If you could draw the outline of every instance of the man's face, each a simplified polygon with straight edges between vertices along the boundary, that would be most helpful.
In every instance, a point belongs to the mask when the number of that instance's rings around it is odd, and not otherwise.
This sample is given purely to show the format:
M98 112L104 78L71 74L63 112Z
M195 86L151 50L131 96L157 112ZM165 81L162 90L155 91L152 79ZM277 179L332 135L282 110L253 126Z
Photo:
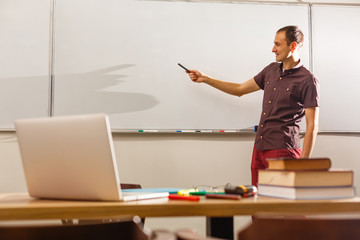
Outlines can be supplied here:
M274 48L273 46L272 52L275 53L277 63L278 62L282 62L284 61L291 56L291 45L293 44L288 45L286 39L285 31L280 31L282 32L277 33L275 37L274 44Z

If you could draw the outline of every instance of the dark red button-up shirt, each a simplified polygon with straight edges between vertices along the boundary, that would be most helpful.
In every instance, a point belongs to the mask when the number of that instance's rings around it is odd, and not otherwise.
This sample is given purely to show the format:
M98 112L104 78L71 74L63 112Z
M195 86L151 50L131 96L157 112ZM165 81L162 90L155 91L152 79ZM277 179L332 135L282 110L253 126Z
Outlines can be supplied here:
M282 149L291 149L300 148L300 128L299 123L305 114L305 108L314 107L319 107L319 81L312 73L303 66L282 72L282 63L272 63L264 68L259 74L254 77L255 81L260 88L264 90L262 110L261 116L255 141L255 147L259 150Z

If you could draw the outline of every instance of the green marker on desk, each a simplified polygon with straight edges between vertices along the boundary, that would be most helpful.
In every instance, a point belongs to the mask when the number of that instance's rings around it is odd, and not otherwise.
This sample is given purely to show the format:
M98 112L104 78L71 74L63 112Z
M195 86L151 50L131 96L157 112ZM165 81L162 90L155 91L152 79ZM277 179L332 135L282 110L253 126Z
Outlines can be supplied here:
M196 191L192 192L189 192L190 195L205 195L206 193L206 191Z
M212 192L200 191L196 191L194 192L189 192L190 195L199 195L214 194L225 194L225 192Z

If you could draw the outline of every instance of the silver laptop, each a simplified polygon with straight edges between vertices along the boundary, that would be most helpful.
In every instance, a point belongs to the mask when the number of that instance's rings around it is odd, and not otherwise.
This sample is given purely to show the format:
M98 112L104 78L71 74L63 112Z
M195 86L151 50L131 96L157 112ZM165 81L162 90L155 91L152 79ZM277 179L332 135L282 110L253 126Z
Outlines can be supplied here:
M90 200L115 201L124 201L163 197L168 197L168 192L122 192L120 188L120 183L108 116L104 114L92 114L90 115L84 115L15 120L15 125L28 191L30 196L38 198L57 199Z

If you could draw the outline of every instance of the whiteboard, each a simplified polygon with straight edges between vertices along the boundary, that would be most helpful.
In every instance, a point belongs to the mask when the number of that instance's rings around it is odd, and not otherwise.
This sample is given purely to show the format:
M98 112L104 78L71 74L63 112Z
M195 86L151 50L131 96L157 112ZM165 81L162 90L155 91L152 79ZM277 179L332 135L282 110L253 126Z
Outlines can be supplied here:
M13 123L15 119L20 118L48 116L48 94L49 45L49 30L50 8L48 0L0 0L0 85L0 129L14 129Z
M360 47L358 43L360 42L360 7L321 6L317 6L313 8L314 35L313 39L314 45L314 72L319 78L321 89L320 112L320 129L324 131L359 131L360 127L357 121L360 117L360 108L357 106L359 102L357 98L359 95L360 78L359 65Z
M110 115L111 126L115 129L243 129L257 124L261 113L262 91L239 98L222 93L204 84L194 84L177 64L179 62L191 69L197 69L218 79L235 82L243 82L253 77L276 58L271 51L276 30L287 25L298 25L308 37L308 11L307 6L213 3L119 0L62 0L56 2L55 27L55 82L54 115L82 114L96 112L104 112ZM306 67L309 62L309 45L306 41L302 54L302 60Z

